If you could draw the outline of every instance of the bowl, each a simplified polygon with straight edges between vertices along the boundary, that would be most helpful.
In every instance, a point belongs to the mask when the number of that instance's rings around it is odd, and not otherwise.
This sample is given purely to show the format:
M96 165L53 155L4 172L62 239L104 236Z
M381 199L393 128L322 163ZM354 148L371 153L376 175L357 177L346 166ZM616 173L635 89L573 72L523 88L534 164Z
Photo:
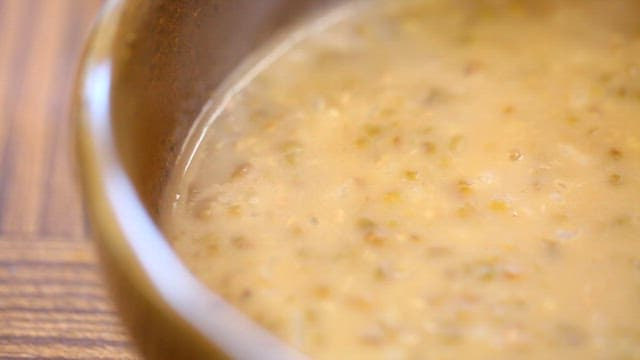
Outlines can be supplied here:
M158 227L157 219L160 196L168 174L192 125L216 88L245 57L279 31L338 0L109 0L105 4L84 52L74 95L75 137L81 182L90 221L109 287L119 311L141 353L148 359L198 359L221 358L258 359L294 359L303 357L257 325L199 282L180 261Z

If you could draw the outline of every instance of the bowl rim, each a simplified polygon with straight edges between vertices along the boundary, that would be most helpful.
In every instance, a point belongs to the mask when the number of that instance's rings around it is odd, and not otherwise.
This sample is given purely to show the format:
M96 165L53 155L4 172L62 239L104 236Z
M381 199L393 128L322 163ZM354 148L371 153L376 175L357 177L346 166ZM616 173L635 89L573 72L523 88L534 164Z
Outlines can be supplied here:
M210 347L218 349L233 358L248 359L304 359L305 357L265 330L205 286L185 267L143 205L124 169L118 155L111 127L111 96L114 62L114 53L119 28L125 11L135 1L121 0L106 0L87 41L81 58L73 96L74 137L78 172L83 198L92 227L93 237L96 241L101 255L117 263L119 267L127 270L124 274L145 298L164 312L170 313L177 322L182 322L204 338Z

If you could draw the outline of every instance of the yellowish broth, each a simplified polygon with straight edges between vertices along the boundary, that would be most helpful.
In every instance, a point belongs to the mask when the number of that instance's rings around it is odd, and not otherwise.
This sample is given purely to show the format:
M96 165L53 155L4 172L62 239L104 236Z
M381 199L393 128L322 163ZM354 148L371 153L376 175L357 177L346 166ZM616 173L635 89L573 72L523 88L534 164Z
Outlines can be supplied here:
M308 355L318 359L640 359L640 22L640 7L637 1L379 0L355 6L340 20L310 33L276 59L222 106L198 147L184 152L195 155L188 169L177 168L163 208L163 225L180 257L201 280L256 321Z

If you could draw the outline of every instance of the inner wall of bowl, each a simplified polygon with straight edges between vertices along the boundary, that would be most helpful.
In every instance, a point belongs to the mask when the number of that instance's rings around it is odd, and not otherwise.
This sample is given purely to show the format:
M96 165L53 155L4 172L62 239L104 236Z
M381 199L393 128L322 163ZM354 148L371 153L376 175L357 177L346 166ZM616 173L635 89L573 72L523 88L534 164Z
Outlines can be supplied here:
M146 209L157 219L160 196L181 145L194 121L214 90L245 57L280 29L311 13L341 0L128 0L117 37L120 41L115 45L111 100L111 112L116 146L124 168L131 179Z

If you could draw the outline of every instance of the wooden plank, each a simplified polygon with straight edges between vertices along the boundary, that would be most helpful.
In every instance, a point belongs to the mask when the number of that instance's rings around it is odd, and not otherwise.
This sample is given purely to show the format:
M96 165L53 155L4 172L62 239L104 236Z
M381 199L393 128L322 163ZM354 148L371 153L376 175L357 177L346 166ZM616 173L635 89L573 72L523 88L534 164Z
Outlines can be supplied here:
M78 59L89 27L102 0L0 0L0 359L134 359L139 358L132 346L106 291L95 251L85 232L85 221L74 176L74 165L71 159L69 104Z
M134 353L126 333L121 325L105 288L92 244L88 241L69 241L63 237L40 238L36 235L26 236L0 236L0 358L30 354L39 358L48 356L75 357L82 355L86 357L105 356L121 358L134 358Z
M29 50L23 43L24 39L30 39L32 30L27 21L27 16L31 11L34 4L30 2L22 2L14 0L3 1L3 11L0 15L1 19L0 24L0 77L0 233L2 229L2 224L5 212L4 203L7 196L10 191L8 183L13 157L9 137L17 110L16 106L23 84L21 80Z
M69 1L39 1L31 13L23 14L23 21L29 21L34 30L33 37L22 41L22 47L28 47L30 53L27 59L26 67L20 70L24 71L20 79L21 84L15 108L7 141L9 161L4 166L8 178L4 188L12 190L4 194L2 222L0 224L0 231L30 233L36 231L39 210L42 200L46 143L54 124L48 116L50 110L49 103L58 84L53 83L55 71L52 64L59 53L62 40L61 31L67 19L66 10L69 5Z
M94 359L120 359L125 360L138 358L134 355L123 351L121 347L117 345L94 342L75 343L71 345L66 344L66 338L48 338L44 340L35 341L30 338L14 338L0 339L0 358L4 360L25 359L57 360Z

